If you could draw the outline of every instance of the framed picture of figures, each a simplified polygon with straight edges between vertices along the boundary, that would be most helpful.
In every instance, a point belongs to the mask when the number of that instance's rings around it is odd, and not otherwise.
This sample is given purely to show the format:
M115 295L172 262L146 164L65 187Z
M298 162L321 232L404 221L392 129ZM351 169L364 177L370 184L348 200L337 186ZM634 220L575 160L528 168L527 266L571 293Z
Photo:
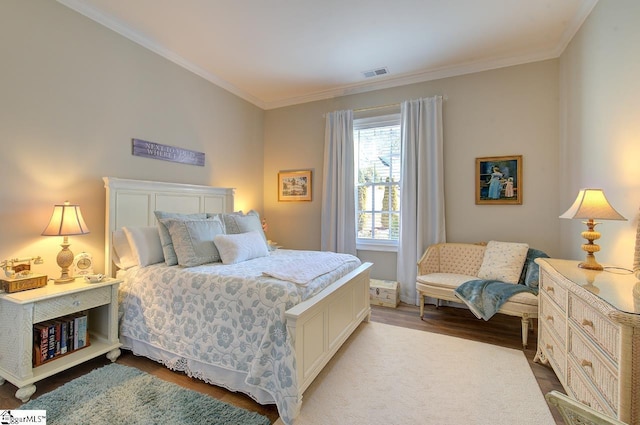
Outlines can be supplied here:
M303 170L301 171L282 171L278 173L278 201L312 201L312 184L311 180L312 170Z
M510 204L521 205L523 194L522 165L522 155L516 155L514 156L480 157L476 158L475 177L475 198L476 204L482 205L497 204Z

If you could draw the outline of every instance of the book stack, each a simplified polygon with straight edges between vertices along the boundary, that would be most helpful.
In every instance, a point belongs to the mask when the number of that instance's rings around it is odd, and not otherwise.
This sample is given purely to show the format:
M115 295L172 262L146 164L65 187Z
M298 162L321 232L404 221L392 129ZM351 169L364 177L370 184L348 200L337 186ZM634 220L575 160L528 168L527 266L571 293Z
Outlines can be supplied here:
M34 367L42 364L61 356L82 348L89 346L88 319L88 312L84 311L74 314L65 316L49 321L38 323L33 326L34 351L33 358L33 363Z

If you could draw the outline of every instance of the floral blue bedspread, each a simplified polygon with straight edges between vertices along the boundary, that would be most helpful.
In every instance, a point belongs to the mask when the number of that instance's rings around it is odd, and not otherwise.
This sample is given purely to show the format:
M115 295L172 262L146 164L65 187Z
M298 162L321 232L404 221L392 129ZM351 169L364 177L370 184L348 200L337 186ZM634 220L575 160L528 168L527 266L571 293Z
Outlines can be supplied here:
M342 265L332 272L320 276L304 286L262 275L262 270L275 263L283 265L310 259L319 253L312 251L276 250L267 257L259 258L232 265L212 264L189 268L160 264L130 270L120 288L120 335L172 353L182 358L193 360L246 374L245 384L256 386L272 395L284 423L290 423L299 404L293 347L285 322L285 311L312 296L359 266L360 262L356 257L344 254L334 254L344 259Z

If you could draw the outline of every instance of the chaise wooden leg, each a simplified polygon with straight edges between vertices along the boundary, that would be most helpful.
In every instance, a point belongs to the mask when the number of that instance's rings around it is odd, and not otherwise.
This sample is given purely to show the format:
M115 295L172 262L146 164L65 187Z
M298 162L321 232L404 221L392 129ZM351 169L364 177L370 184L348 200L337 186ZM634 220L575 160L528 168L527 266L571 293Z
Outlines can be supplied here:
M530 319L528 315L529 314L524 313L522 317L522 338L523 348L525 348L526 350L528 340L528 336Z
M418 290L417 294L420 310L420 319L423 320L424 310L424 297Z

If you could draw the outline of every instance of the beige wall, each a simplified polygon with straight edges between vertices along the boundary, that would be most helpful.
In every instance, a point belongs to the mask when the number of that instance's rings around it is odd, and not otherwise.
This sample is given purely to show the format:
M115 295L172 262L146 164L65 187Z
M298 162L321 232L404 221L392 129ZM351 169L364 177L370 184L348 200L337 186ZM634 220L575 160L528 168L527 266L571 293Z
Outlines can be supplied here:
M102 269L104 193L102 175L237 187L238 209L256 208L268 218L270 238L289 248L318 249L320 245L320 212L325 112L382 105L438 94L445 95L444 118L447 233L449 241L472 241L493 239L525 241L553 256L581 259L580 222L559 220L557 216L569 206L581 186L603 186L613 204L629 221L600 224L602 232L600 260L630 267L637 223L639 192L640 122L636 117L639 107L640 29L635 25L640 15L640 4L632 0L601 1L559 60L552 60L277 109L265 112L105 28L55 2L43 0L5 0L0 3L0 94L0 137L2 148L0 159L0 260L18 256L43 255L47 261L39 270L55 275L54 259L59 240L40 236L54 203L68 200L81 204L92 234L72 238L72 250L93 252ZM476 156L524 155L523 206L477 206L474 202L474 165ZM131 141L134 137L206 153L204 168L131 156ZM313 169L313 202L302 203L277 202L276 187L278 170ZM395 279L395 254L360 252L362 259L375 261L374 277Z
M640 200L640 89L640 2L633 0L605 0L599 2L560 58L561 116L560 213L570 206L581 187L603 187L610 202L629 222L607 221L596 227L603 235L598 242L602 249L595 257L601 262L628 268L632 266L635 237ZM566 258L583 259L585 254L579 247L585 241L579 235L586 227L578 220L562 220L562 253Z
M38 270L53 275L59 272L54 260L61 239L40 236L50 216L53 204L68 200L81 206L91 234L70 238L74 252L88 251L94 254L99 270L103 270L104 236L104 199L103 176L193 183L237 188L238 208L262 210L263 192L263 111L54 1L44 0L3 0L0 4L0 136L2 150L0 157L0 260L22 256L42 255L46 262ZM202 152L206 154L205 167L180 164L131 156L131 141L133 137Z
M471 242L487 240L523 241L552 255L559 255L558 155L558 60L541 62L445 79L267 111L265 117L264 205L270 228L268 236L285 246L298 249L320 249L320 214L324 134L324 114L332 110L369 107L440 94L448 97L443 106L447 237L448 241ZM475 205L474 177L476 156L523 155L523 205ZM314 169L313 201L309 203L286 203L277 201L277 171L294 169ZM395 279L396 254L359 252L361 258L375 261L373 277Z

